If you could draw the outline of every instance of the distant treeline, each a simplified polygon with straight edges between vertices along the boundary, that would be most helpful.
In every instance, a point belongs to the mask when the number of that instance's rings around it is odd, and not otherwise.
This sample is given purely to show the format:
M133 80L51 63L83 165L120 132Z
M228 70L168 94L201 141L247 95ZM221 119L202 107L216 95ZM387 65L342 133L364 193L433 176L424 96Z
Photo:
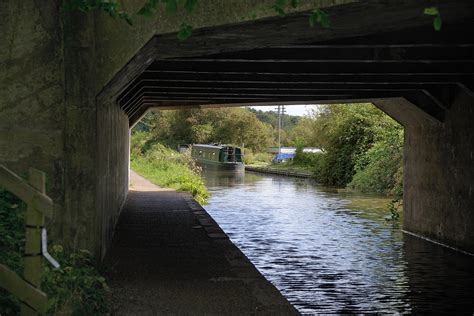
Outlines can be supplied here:
M249 111L255 114L258 119L264 123L270 124L274 129L278 128L278 114L276 110L265 111L253 109L254 108L248 108ZM297 125L301 118L300 116L297 116L285 114L282 117L282 128L286 134L293 129Z
M276 145L277 139L277 113L257 111L250 108L233 108L178 110L167 110L148 114L137 126L135 130L151 133L150 141L162 143L173 148L180 144L205 143L222 143L242 146L255 152L264 151L267 147ZM289 132L295 127L299 117L285 115L285 131ZM285 145L292 141L288 139Z

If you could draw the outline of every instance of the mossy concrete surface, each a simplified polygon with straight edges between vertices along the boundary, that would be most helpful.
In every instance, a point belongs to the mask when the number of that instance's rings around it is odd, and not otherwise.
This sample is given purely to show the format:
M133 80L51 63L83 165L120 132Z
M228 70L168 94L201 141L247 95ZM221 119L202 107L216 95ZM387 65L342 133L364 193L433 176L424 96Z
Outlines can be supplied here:
M97 102L96 96L121 68L156 34L176 31L183 21L197 27L212 26L277 15L271 8L273 0L252 1L248 0L200 0L193 14L179 12L175 15L169 15L162 10L149 18L135 16L133 27L120 20L115 20L101 12L61 12L61 1L10 0L3 2L0 14L1 69L0 77L0 162L24 177L30 166L45 171L47 175L47 193L55 201L55 212L53 220L49 225L52 238L70 248L84 248L95 252L98 256L102 256L112 236L115 223L126 196L128 185L128 154L129 134L127 118L112 101ZM308 9L313 3L322 7L352 1L346 0L328 0L310 1L303 1L300 10ZM144 0L123 0L122 5L132 16L143 4Z
M61 236L62 227L67 227L62 216L64 201L64 132L65 128L64 115L64 76L63 35L58 5L53 1L44 2L36 1L3 1L0 13L0 86L0 162L26 179L29 166L39 169L47 173L47 193L56 203L53 222L56 236Z
M178 31L181 23L185 22L196 28L208 27L248 21L277 15L272 8L276 0L199 0L192 14L188 14L182 9L176 14L168 14L162 9L151 17L134 16L132 27L122 21L112 19L102 12L95 15L95 20L97 59L97 94L123 66L127 62L137 53L140 48L156 34L169 33ZM351 0L302 0L296 11L303 11L318 7L322 8L357 1ZM143 0L123 0L126 11L132 13L137 12L144 2ZM308 32L312 31L308 23Z
M404 152L404 219L403 228L407 231L474 254L474 124L474 97L466 93L461 93L456 97L443 123L437 122L404 99L380 100L373 102L380 108L402 124L405 129Z

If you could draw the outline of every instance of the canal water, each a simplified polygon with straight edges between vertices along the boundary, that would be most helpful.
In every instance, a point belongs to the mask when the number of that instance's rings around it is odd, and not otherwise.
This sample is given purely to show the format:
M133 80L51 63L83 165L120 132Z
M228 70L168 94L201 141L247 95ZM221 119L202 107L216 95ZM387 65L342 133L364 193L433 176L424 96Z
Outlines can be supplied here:
M247 172L245 176L215 174L208 172L202 175L212 196L205 208L266 278L276 286L282 293L302 314L333 313L364 313L368 312L391 313L474 313L474 257L466 255L401 232L400 228L386 221L388 199L335 190L316 185L310 180L259 174Z

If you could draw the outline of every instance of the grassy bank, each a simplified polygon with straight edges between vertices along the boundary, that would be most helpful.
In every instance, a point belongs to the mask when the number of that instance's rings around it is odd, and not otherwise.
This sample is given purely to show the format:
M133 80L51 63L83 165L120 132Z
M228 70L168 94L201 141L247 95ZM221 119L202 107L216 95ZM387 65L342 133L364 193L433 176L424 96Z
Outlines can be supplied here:
M47 262L43 262L44 273L41 285L42 290L48 294L48 310L47 315L94 315L107 314L109 310L106 300L107 288L105 280L95 266L92 255L86 251L79 251L73 252L64 250L60 245L49 245L50 254L62 265L59 269L53 270ZM0 189L0 262L21 276L23 269L23 258L25 238L25 227L24 216L26 205L10 193ZM20 303L17 299L4 290L0 288L0 315L19 315Z
M131 168L140 175L154 183L162 187L170 188L191 193L199 204L206 204L209 194L200 176L200 170L195 164L189 153L181 154L159 143L155 143L151 144L145 133L135 133L132 137L131 164Z

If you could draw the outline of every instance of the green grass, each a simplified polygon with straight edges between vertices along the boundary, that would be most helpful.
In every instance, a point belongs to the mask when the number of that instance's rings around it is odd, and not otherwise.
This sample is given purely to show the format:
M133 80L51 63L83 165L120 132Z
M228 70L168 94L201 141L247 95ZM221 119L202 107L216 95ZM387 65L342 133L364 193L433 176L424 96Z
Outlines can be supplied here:
M195 164L189 154L181 154L161 144L155 144L148 149L145 153L139 154L133 154L131 160L131 168L140 175L154 183L162 187L170 188L191 193L198 203L205 204L210 196L199 174L200 170Z

